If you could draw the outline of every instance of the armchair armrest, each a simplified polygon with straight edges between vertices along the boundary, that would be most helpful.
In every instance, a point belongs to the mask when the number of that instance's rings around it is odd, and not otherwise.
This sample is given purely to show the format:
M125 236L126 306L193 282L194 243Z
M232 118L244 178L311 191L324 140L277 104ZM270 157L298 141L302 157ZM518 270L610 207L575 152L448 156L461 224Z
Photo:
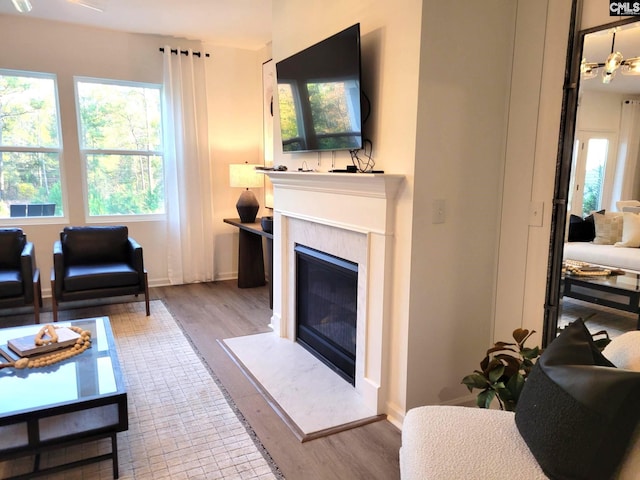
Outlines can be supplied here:
M64 260L62 246L62 244L60 240L54 242L53 249L53 258L52 279L54 286L54 291L52 293L56 298L60 298L62 294L62 290L64 274Z
M138 273L140 280L140 285L144 285L144 273L143 250L139 243L134 239L130 237L128 238L129 248L129 262Z
M36 270L35 248L32 242L26 242L21 254L21 273L24 285L24 296L27 303L33 302L34 298L34 290L33 286L34 282L34 277Z

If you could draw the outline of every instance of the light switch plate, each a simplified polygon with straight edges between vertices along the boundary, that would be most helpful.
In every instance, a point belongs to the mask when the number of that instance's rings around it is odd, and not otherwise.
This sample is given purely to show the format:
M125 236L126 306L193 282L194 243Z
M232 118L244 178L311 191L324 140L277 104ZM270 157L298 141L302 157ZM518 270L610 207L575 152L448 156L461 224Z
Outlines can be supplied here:
M445 223L445 199L435 199L433 202L432 223L437 224Z
M529 208L529 226L536 226L540 227L543 226L544 201L531 201Z

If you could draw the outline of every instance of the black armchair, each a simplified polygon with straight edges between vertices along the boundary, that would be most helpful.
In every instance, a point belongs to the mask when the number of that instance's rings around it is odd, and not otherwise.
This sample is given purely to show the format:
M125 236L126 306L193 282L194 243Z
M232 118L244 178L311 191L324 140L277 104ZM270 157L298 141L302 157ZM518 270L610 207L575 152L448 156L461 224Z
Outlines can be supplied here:
M60 240L54 243L53 260L51 279L53 318L56 322L59 302L101 298L125 295L145 294L146 316L150 315L147 273L144 268L142 247L133 239L128 236L128 228L124 226L89 226L85 227L65 227L60 234Z
M40 322L39 314L42 303L40 276L39 270L36 265L35 251L33 243L27 241L26 236L20 228L2 228L0 232L0 308L9 308L33 305L36 324Z

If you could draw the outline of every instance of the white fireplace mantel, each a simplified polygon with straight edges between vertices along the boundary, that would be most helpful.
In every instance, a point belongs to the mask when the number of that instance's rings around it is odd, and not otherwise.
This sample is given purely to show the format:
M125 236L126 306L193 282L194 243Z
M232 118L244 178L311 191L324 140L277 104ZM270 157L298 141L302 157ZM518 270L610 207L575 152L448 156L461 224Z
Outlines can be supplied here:
M396 174L344 173L290 172L271 171L267 173L274 186L274 211L292 215L301 218L308 216L312 222L315 216L320 222L357 231L383 233L392 233L395 205L394 200L405 176Z
M295 315L295 244L302 244L358 264L358 297L355 389L362 395L365 406L377 413L385 413L388 384L388 332L390 327L391 277L394 244L393 237L396 198L404 179L403 175L383 174L293 172L267 172L274 186L273 261L273 308L272 327L280 337L295 341L296 322Z

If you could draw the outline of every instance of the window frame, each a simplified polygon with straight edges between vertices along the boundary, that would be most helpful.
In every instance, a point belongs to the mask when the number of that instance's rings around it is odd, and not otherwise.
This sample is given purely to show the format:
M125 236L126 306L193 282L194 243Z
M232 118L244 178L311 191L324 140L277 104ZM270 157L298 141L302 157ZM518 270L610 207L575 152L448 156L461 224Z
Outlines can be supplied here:
M164 181L165 161L166 156L163 142L161 150L128 150L106 149L91 149L83 147L83 126L80 114L80 107L78 83L89 83L130 87L148 88L158 90L160 97L160 113L161 117L160 134L160 140L164 142L164 109L162 104L163 94L163 84L126 80L121 80L82 76L73 76L76 113L76 123L78 138L78 145L81 168L82 181L83 206L85 221L88 224L113 223L152 222L166 220L166 196L163 200L164 208L164 213L119 214L115 215L91 215L89 209L88 155L112 155L133 156L142 155L162 157L162 171Z
M46 225L68 224L68 192L64 164L64 149L60 103L60 99L57 74L53 73L5 68L0 68L0 75L7 76L28 77L32 78L49 79L53 81L54 97L54 101L56 110L58 147L54 147L32 146L28 147L22 146L4 146L0 144L0 152L34 153L38 154L43 153L54 153L58 155L58 165L60 180L61 196L63 215L43 216L6 217L0 219L3 225L10 226L19 226L24 224L37 225Z

